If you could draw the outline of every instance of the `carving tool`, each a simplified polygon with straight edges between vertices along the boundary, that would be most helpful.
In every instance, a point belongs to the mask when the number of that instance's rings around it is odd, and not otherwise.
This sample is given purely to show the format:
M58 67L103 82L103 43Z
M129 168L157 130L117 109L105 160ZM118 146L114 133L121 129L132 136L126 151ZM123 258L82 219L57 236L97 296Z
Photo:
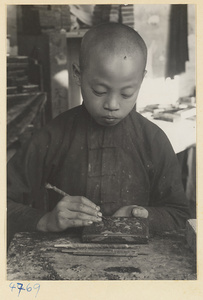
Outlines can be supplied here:
M58 193L59 194L63 196L65 196L69 195L55 186L51 185L50 183L46 183L45 186L46 189L51 189Z
M97 249L96 251L74 250L70 250L64 249L60 252L67 253L72 255L85 256L115 256L134 257L138 256L138 255L137 251L130 251L127 249L118 250L112 249L99 250Z
M136 250L140 250L140 246L139 245L125 244L100 244L92 243L94 244L86 243L78 243L72 242L74 243L56 244L54 246L55 248L59 248L72 249L78 250L79 249L85 249L83 250L92 249L111 249L109 250L116 249L125 249Z
M46 183L45 186L46 189L49 189L53 190L59 194L65 197L66 196L68 196L68 194L55 186L51 185L50 183ZM101 216L102 219L106 220L108 219L103 216Z

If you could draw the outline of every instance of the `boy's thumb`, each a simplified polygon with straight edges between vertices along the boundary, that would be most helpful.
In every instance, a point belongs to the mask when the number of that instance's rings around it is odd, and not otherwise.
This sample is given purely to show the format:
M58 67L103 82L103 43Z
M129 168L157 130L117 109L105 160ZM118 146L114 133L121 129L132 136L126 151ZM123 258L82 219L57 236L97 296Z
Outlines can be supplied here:
M135 217L147 218L148 216L148 212L145 208L139 207L139 208L137 207L135 208L133 208L132 211L132 215Z

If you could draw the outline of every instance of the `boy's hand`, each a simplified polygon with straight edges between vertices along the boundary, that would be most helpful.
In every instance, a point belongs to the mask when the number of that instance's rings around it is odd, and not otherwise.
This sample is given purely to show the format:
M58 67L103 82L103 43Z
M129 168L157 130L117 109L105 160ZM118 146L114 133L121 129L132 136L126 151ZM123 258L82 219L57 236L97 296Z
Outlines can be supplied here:
M99 212L100 208L92 202L86 198L81 196L66 196L61 199L54 209L43 216L39 221L37 225L37 230L42 231L58 232L63 231L68 228L73 227L86 226L92 224L93 222L97 222L102 221L101 215L102 216L101 212Z
M138 217L147 218L148 216L148 211L144 208L140 206L134 205L130 205L132 206L125 206L119 209L119 210L115 212L113 216L116 217Z

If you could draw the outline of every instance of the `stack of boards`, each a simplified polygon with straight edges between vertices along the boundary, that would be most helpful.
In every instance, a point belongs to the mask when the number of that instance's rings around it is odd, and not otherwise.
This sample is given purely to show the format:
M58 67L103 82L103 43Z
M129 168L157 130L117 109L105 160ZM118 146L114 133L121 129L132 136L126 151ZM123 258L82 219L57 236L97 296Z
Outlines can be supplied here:
M28 74L29 70L29 58L26 56L7 56L7 95L23 93L38 92L39 90L39 86L34 84L29 83L29 78Z

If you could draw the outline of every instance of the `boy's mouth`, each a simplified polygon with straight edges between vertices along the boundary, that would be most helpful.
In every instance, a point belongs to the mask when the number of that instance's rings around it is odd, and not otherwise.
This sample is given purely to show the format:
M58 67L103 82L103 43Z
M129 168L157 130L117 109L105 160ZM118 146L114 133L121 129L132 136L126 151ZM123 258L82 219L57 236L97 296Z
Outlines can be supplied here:
M116 117L110 116L105 116L102 118L109 119L111 120L112 119L118 119Z
M111 116L105 116L101 118L104 119L106 123L111 124L117 123L118 122L118 118Z

